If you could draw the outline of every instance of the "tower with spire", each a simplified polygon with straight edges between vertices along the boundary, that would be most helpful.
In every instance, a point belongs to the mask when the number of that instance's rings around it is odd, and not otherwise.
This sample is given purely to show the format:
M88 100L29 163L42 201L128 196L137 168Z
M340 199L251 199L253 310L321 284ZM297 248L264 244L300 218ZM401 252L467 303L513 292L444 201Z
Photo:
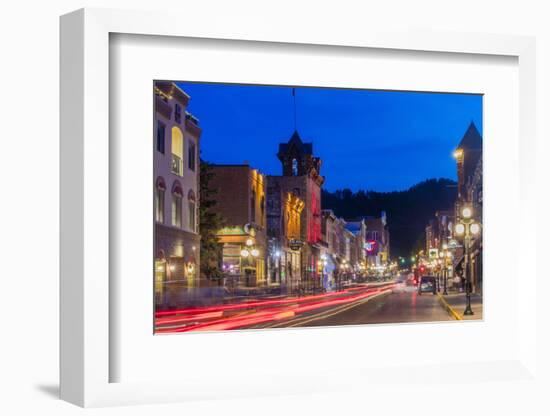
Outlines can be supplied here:
M313 144L310 142L303 142L298 132L295 130L291 137L287 143L280 143L277 155L282 164L282 172L283 176L300 176L309 175L317 180L320 187L325 180L320 176L321 164L321 158L313 156Z
M293 242L294 248L282 241L273 241L274 249L279 251L282 270L282 274L287 276L285 284L293 290L298 287L313 289L321 286L320 275L317 271L317 265L321 255L321 187L324 182L324 178L321 174L321 159L313 155L313 143L303 141L296 127L296 112L295 110L294 131L289 140L279 144L277 156L282 165L282 176L267 176L268 196L270 188L294 195L305 203L300 215L300 236ZM297 272L292 272L293 268L290 264L298 264ZM293 88L294 105L295 107L295 92Z
M482 157L482 137L473 121L472 121L456 149L454 153L457 163L458 193L458 201L461 202L467 200L466 189L468 182L475 172L476 168Z

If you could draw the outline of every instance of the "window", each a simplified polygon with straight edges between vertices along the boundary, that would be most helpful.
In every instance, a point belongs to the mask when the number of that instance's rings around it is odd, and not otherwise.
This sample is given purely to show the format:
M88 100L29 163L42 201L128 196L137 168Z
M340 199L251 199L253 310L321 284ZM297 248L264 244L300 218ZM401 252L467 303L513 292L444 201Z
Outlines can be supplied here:
M155 220L160 223L164 223L164 196L165 190L159 187L156 188L155 197Z
M262 196L260 204L261 213L261 217L260 221L261 225L265 227L265 198L266 197Z
M195 201L190 200L189 203L189 227L191 231L196 232L196 206Z
M157 151L163 154L165 153L165 127L166 127L163 122L157 121L156 143L156 147Z
M178 127L174 126L172 129L171 146L172 159L171 160L171 171L175 174L179 176L183 176L183 145L184 141L183 134Z
M188 194L188 198L189 218L189 228L192 232L196 232L197 230L196 219L196 199L193 190L190 190Z
M254 191L252 191L250 202L251 216L251 222L256 222L256 192Z
M164 209L165 207L164 198L166 187L165 181L162 177L158 177L156 181L155 188L155 221L160 223L164 223Z
M191 171L195 171L196 155L196 146L194 142L193 141L189 141L188 156L188 167Z
M180 105L176 103L175 105L174 112L174 118L177 123L181 123L182 117L182 109Z
M182 198L180 194L175 193L173 194L172 195L172 225L181 228L182 224Z
M298 162L296 158L295 158L293 159L292 160L292 175L294 176L298 176Z

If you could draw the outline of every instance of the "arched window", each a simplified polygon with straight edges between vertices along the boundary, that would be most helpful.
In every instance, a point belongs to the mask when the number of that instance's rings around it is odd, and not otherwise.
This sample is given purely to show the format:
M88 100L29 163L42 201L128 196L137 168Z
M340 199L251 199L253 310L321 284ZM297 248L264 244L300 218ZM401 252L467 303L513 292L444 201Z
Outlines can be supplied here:
M178 127L174 126L171 132L171 151L172 155L171 164L171 171L175 174L179 176L183 176L183 154L184 140L182 131Z
M188 194L188 198L189 220L189 228L192 232L196 232L197 231L196 216L196 199L195 194L193 190L189 190Z
M156 181L155 192L155 220L160 223L164 223L164 208L165 206L164 199L166 187L164 179L162 177L158 177Z
M172 188L172 202L171 206L172 216L172 225L176 227L182 227L182 197L183 193L181 185L178 181L175 181Z
M292 161L292 175L294 176L298 176L298 162L296 158L293 158Z

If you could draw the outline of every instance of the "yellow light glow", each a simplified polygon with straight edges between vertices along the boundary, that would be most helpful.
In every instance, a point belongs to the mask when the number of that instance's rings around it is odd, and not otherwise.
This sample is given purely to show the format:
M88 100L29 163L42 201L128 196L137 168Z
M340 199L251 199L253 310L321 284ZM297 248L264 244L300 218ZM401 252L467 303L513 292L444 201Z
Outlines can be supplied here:
M470 225L470 232L475 235L477 235L480 231L480 225L476 223Z
M253 244L253 240L250 238L249 237L246 241L246 245L248 246L252 246Z
M245 249L242 249L240 253L242 257L248 257L249 255L249 251Z
M464 218L468 219L472 217L473 213L472 209L469 207L464 207L462 210L462 214L463 218Z
M464 234L465 230L465 228L464 224L458 223L460 224L456 224L455 229L456 234L460 235Z
M456 149L453 154L453 156L455 159L459 159L463 154L463 150L461 149Z

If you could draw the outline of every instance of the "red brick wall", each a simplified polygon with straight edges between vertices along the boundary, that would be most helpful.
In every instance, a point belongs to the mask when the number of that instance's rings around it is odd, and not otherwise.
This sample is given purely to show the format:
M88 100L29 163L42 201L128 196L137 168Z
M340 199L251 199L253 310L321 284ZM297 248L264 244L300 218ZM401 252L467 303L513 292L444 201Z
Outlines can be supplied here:
M212 166L213 176L210 183L211 187L217 190L215 198L218 202L214 209L225 218L227 226L236 225L242 225L250 222L250 200L251 196L250 169L246 164L241 166Z

